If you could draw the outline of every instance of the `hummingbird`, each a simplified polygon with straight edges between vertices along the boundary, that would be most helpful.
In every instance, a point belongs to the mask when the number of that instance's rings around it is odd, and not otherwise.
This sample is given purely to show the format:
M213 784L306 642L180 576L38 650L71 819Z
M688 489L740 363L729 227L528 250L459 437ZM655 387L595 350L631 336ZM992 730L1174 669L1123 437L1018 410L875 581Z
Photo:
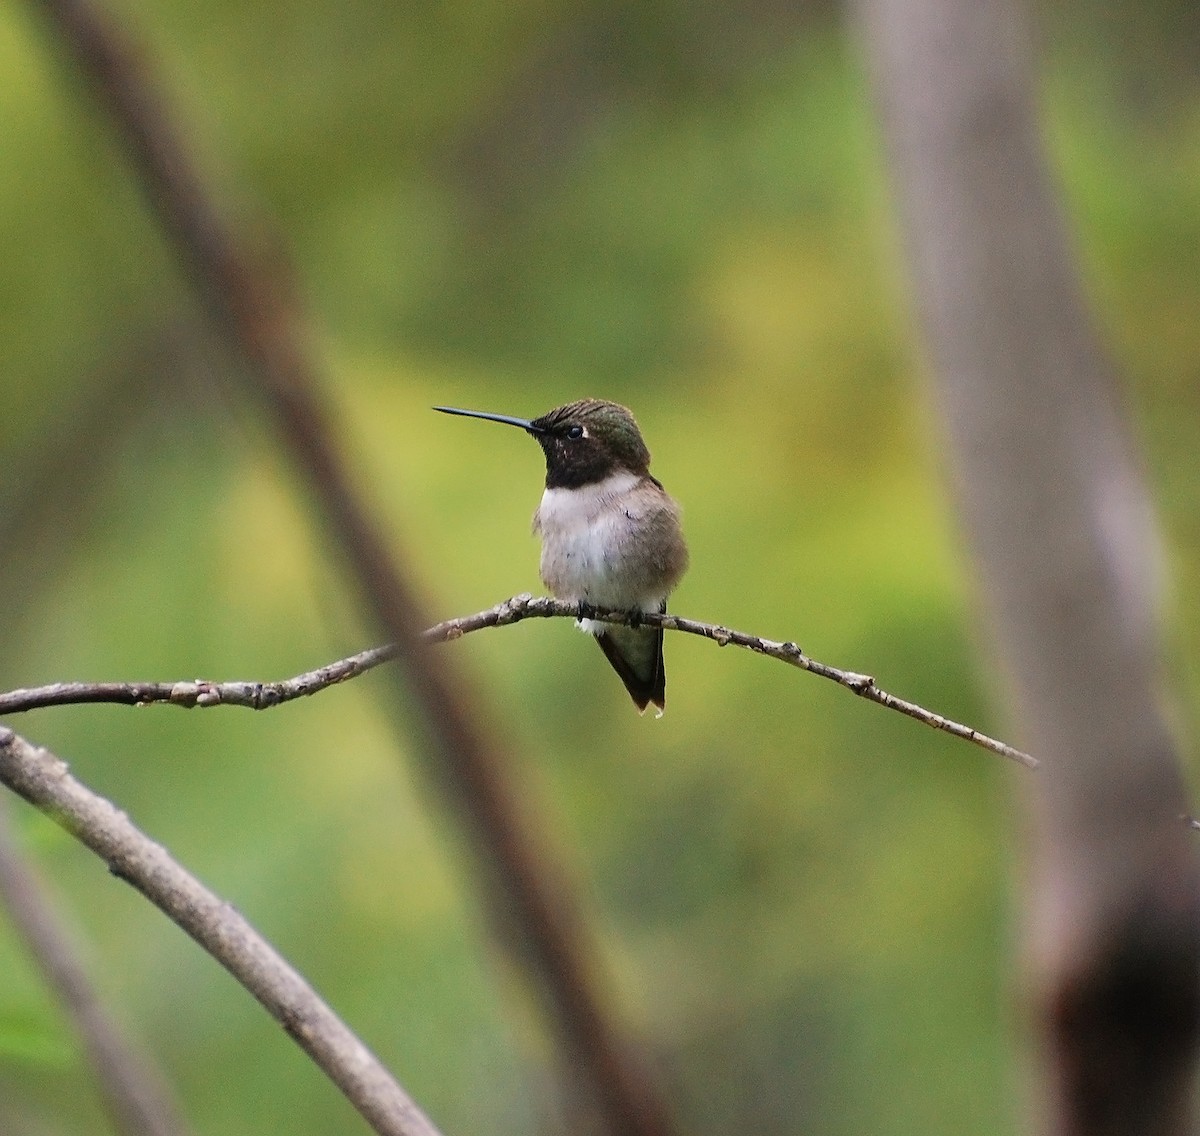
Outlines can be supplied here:
M540 578L557 599L617 610L665 613L667 597L687 570L689 556L680 526L680 507L649 471L650 455L631 411L617 403L589 398L563 405L533 419L438 406L437 411L512 425L527 431L541 445L546 461L545 488L531 526L541 540ZM666 701L662 627L629 627L582 619L576 625L594 637L641 713L653 702L660 717Z

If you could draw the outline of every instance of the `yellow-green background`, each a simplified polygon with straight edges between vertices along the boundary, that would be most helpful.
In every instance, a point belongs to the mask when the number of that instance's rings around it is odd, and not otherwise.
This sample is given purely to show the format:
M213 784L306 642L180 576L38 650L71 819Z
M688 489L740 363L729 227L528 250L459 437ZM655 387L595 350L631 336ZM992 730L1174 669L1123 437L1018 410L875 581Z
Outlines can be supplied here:
M214 184L252 232L273 232L301 287L358 478L407 552L437 615L465 614L538 585L529 518L540 491L541 453L519 432L431 414L435 402L532 416L586 394L633 406L654 454L654 470L683 504L694 566L672 603L679 613L799 643L819 659L874 673L885 687L1019 742L1019 726L1005 719L946 492L936 411L921 378L861 58L829 5L498 2L141 3L118 8L145 42ZM514 772L580 886L625 1019L649 1044L689 1131L960 1136L1017 1130L1027 1048L1016 966L1020 769L767 660L679 635L669 639L670 713L640 720L598 652L562 621L474 635L446 648L487 692L492 721L522 757ZM30 8L0 6L0 569L3 688L69 678L280 678L366 645L351 593L262 421L202 364L182 364L198 309L128 174L112 135ZM548 1042L515 977L488 941L462 842L379 708L387 685L374 676L270 713L74 707L9 722L54 749L265 932L390 1066L448 1136L533 1132L543 1120ZM1182 729L1194 735L1200 696L1200 461L1200 58L1193 5L1062 1L1039 8L1040 97L1099 330L1121 367L1167 538L1166 656ZM67 904L103 990L175 1084L196 1132L221 1136L361 1132L362 1123L289 1041L216 965L73 842L20 806L20 831ZM0 914L0 1103L16 1134L92 1133L102 1124L73 1038ZM138 369L150 373L89 436L88 403Z

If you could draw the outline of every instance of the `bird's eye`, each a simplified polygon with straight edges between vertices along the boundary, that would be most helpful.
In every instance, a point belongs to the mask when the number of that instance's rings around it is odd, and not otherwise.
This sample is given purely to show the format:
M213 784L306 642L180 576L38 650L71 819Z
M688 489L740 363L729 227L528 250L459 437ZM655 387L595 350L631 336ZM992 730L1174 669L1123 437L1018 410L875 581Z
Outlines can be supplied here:
M568 430L566 436L572 440L578 440L585 436L585 430L583 426L579 425L573 425Z

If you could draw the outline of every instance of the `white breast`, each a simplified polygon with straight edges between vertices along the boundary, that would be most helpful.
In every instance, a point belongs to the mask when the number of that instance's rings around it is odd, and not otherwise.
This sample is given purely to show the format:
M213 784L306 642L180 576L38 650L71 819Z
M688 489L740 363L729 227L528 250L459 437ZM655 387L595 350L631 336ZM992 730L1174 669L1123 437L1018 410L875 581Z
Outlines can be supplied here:
M629 472L619 472L595 484L575 489L549 488L545 490L535 518L535 527L541 532L570 530L589 527L603 512L608 511L618 497L634 488L638 484L639 478Z
M638 509L628 494L640 483L638 476L622 471L596 484L575 489L546 488L534 519L534 529L542 537L541 575L544 583L557 597L617 607L658 610L666 589L648 595L644 576L628 562L637 538Z

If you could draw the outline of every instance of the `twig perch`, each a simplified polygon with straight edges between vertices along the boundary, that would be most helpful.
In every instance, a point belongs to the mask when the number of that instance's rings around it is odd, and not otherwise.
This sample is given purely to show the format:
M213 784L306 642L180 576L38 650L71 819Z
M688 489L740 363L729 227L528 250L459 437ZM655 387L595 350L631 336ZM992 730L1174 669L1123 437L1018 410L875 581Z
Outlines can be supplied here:
M131 884L224 966L267 1010L338 1087L379 1136L438 1136L437 1131L382 1065L285 960L241 916L174 861L164 848L139 831L121 811L74 778L64 761L0 725L0 782L55 820L102 859L112 873Z
M708 638L720 646L735 645L831 680L861 697L1033 769L1039 765L1034 757L1005 743L881 689L872 676L834 667L807 656L795 642L774 640L670 614L634 613L598 609L588 605L520 594L481 612L438 623L421 633L425 642L442 643L485 628L502 626L533 618L587 618L614 624L640 623ZM393 644L372 648L286 680L274 682L213 682L202 680L148 683L62 683L0 694L0 714L21 712L47 706L86 703L113 703L135 705L166 703L187 707L233 705L259 710L276 706L358 676L397 657L400 647Z

